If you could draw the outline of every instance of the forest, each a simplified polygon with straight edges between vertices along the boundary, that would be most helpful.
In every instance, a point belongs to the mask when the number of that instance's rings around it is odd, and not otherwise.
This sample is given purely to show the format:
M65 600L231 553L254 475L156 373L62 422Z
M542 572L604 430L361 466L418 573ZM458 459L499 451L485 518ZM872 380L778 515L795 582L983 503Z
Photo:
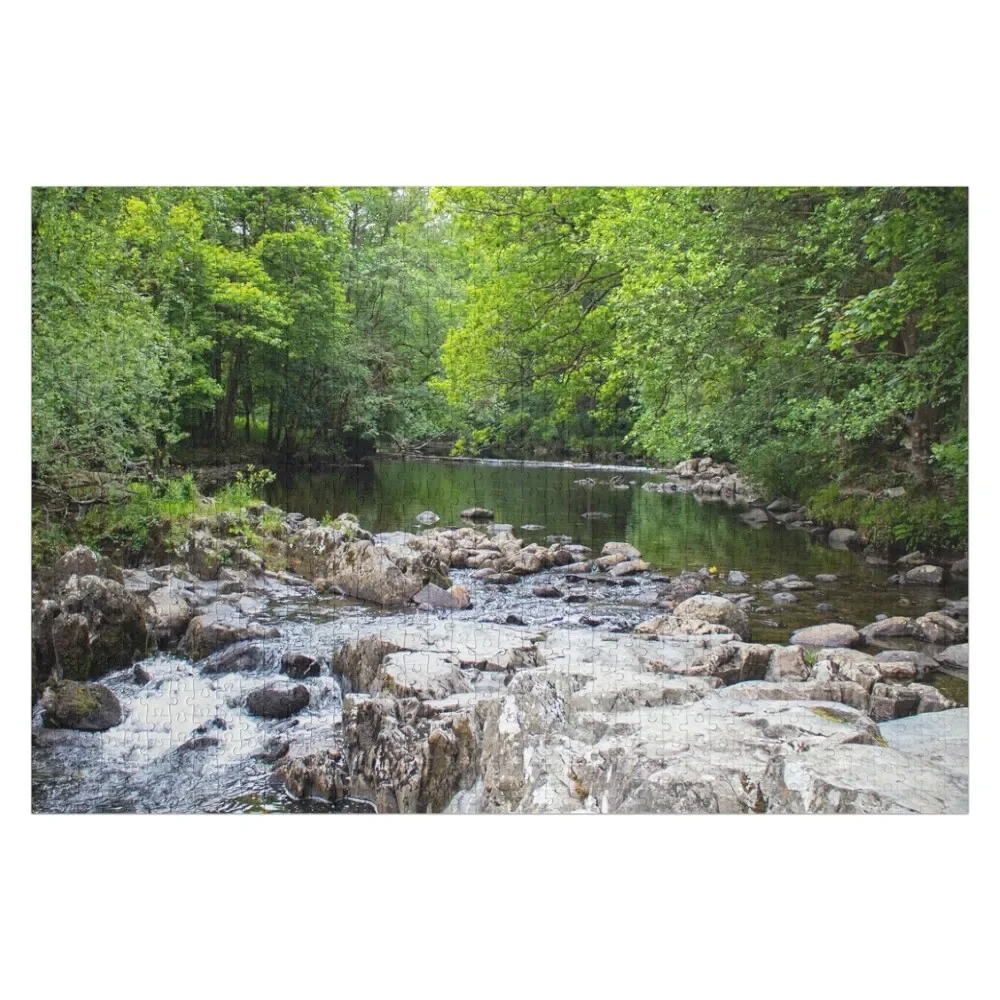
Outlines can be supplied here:
M581 187L353 188L82 188L35 188L32 197L32 485L35 549L63 540L75 517L139 483L157 483L185 465L249 461L268 466L359 461L379 453L609 459L666 464L703 454L734 463L766 492L799 498L818 520L860 526L874 540L963 549L967 534L968 404L968 208L965 188L585 188ZM876 504L859 491L887 490L894 498Z

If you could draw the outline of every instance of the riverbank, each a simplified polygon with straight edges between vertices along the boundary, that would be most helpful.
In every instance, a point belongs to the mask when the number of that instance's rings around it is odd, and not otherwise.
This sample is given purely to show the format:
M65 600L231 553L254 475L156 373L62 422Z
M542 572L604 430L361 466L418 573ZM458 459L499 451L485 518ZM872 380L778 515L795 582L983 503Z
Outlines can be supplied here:
M545 535L541 525L501 525L482 507L452 525L431 509L411 520L414 531L376 534L348 515L321 521L256 501L240 512L205 513L172 534L168 561L124 570L86 549L68 554L47 575L32 611L36 808L231 809L241 795L283 809L288 796L383 810L832 810L963 811L961 766L920 764L919 783L930 797L894 795L888 785L900 762L891 755L894 719L919 716L926 739L937 742L965 726L968 601L934 594L925 582L894 587L916 598L914 613L849 625L812 608L810 624L770 637L763 622L837 586L836 574L765 576L712 565L664 575L625 539L608 539L596 549L567 535ZM668 753L664 748L689 711L723 721L733 740L710 752L715 778L696 726ZM851 770L831 772L840 744L868 748L847 753L885 764L885 781L878 789L849 787ZM72 789L58 777L78 752L93 756L93 774L115 774L116 805L94 788ZM605 486L574 485L575 492L677 503L637 485L621 491ZM193 700L186 723L150 710L190 689ZM784 779L826 759L807 795ZM147 772L153 763L165 786L149 792ZM180 788L206 788L185 806ZM801 760L803 742L824 752Z

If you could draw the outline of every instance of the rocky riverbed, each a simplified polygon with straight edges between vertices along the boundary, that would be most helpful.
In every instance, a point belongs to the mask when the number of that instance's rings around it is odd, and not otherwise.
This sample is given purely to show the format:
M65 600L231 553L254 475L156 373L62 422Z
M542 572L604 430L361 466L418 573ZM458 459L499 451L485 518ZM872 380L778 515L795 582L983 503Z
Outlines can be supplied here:
M542 525L498 525L487 508L469 506L449 525L428 509L417 517L418 531L371 534L350 514L323 524L297 513L280 516L263 506L247 515L256 525L278 525L259 552L241 546L227 514L201 517L163 565L124 570L83 547L66 554L40 584L33 603L33 802L41 811L232 811L303 808L357 811L560 812L963 812L968 797L968 601L954 597L862 625L813 615L778 638L765 615L826 593L838 581L787 575L757 580L749 572L702 567L665 575L622 539L593 550L569 536L544 536ZM934 564L914 558L902 563L896 585L924 595L933 584L909 573Z

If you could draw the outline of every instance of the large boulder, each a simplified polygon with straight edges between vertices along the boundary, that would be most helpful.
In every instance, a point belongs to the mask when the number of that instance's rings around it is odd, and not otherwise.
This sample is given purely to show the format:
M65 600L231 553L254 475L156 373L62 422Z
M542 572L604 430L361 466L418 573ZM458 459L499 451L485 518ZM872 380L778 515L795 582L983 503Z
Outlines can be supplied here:
M714 624L721 624L745 641L749 641L751 634L750 621L746 613L724 598L712 595L696 595L681 602L673 611L673 616L682 619L694 619Z
M866 643L873 643L885 641L893 638L917 636L919 631L912 618L900 616L894 616L871 623L860 630L861 636Z
M828 623L799 629L793 632L790 638L790 643L814 648L835 647L848 647L857 645L861 639L860 633L851 625L840 623Z
M182 636L194 614L195 609L186 596L190 593L181 581L171 576L164 585L152 591L149 595L149 623L154 635L160 644L175 642Z
M75 680L85 680L130 665L146 655L148 642L146 624L142 600L117 581L104 577L88 575L73 577L67 582L60 605L61 613L53 620L52 629L56 671L63 677Z
M118 725L122 720L122 708L116 696L106 687L100 684L82 683L70 680L59 680L47 687L42 696L43 721L45 726L52 728L66 728L93 732L106 730Z
M926 642L937 643L962 643L968 638L968 625L957 620L941 612L931 612L916 619L913 623L919 638Z

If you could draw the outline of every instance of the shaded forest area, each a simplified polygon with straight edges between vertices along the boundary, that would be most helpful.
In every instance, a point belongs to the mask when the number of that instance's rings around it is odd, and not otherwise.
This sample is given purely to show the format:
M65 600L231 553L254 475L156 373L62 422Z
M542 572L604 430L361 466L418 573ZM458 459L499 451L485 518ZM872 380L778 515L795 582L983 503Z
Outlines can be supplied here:
M962 547L967 534L968 394L967 190L948 188L536 188L38 188L32 202L32 348L33 484L36 528L48 530L92 504L114 503L115 489L162 475L179 462L338 462L388 452L637 458L666 463L705 453L733 462L766 492L800 497L818 519L858 524L875 540ZM877 501L856 490L893 493Z

